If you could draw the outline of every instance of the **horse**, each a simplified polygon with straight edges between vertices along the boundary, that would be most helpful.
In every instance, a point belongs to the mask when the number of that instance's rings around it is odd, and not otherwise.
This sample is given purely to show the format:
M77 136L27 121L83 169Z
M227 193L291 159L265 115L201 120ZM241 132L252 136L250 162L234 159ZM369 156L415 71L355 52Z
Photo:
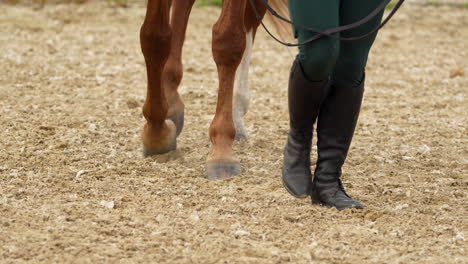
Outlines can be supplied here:
M209 136L212 144L212 148L206 163L206 175L209 180L220 180L240 174L240 163L231 147L235 139L240 140L246 138L246 133L243 118L249 107L249 92L247 81L251 52L257 30L266 12L266 7L258 0L223 0L221 14L212 29L212 52L217 68L219 85L216 112L209 128ZM145 60L147 76L147 90L146 99L143 106L143 115L146 121L141 132L141 137L145 156L162 154L175 150L177 138L183 129L184 121L184 104L177 90L183 76L182 52L189 16L195 0L148 0L145 18L140 30L140 40L142 52ZM279 10L287 10L287 0L270 0L269 4ZM279 30L281 25L274 24Z

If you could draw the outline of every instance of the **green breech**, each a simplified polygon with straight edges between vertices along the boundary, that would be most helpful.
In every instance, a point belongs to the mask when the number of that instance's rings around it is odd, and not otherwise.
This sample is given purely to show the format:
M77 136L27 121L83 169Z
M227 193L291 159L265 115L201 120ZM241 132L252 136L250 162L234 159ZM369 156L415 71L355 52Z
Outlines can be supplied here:
M376 33L367 38L356 41L342 41L328 37L323 37L309 44L299 47L299 51L298 58L306 76L312 81L321 81L330 77L335 85L342 86L355 86L359 85L363 77L367 61L369 51L375 39ZM289 0L289 7L291 18L294 23L310 27L321 31L352 23L362 19L370 13L383 1L381 0ZM354 37L363 35L369 32L378 26L381 22L383 11L366 23L356 28L339 33L341 37ZM294 27L294 33L299 42L305 41L316 34L300 28Z

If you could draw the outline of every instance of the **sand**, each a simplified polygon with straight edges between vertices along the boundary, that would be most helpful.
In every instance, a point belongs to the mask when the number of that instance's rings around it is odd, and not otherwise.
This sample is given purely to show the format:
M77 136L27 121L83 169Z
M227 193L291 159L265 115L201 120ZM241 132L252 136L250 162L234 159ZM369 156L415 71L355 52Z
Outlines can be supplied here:
M144 121L141 112L146 86L144 62L139 45L139 29L146 11L142 3L133 3L126 9L112 8L98 1L82 5L48 5L39 11L27 6L0 5L0 262L117 263L467 263L468 216L467 93L467 72L468 9L451 6L428 6L411 2L406 4L379 36L371 53L367 71L367 86L361 115L343 175L344 184L350 195L366 204L365 210L339 211L310 204L310 199L298 200L289 195L282 186L280 179L282 152L288 128L287 105L287 79L289 68L296 51L276 44L260 29L254 49L250 79L252 94L251 108L246 117L248 141L235 144L235 151L242 164L241 176L221 181L206 181L205 162L210 149L208 130L215 108L217 85L216 69L211 54L211 26L220 14L217 8L195 8L191 17L184 54L185 73L180 92L186 104L186 125L178 140L178 151L157 157L143 158L139 133Z

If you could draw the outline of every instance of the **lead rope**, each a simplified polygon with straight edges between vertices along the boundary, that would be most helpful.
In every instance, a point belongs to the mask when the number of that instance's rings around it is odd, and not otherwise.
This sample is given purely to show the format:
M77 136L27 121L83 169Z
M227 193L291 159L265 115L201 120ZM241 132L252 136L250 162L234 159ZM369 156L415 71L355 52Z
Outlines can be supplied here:
M267 0L259 0L273 16L283 21L296 27L312 32L317 34L305 41L297 43L291 43L285 42L281 40L277 37L272 34L270 30L266 27L262 20L262 18L255 7L254 0L249 0L251 6L257 18L267 33L276 41L284 46L293 47L303 46L308 44L316 40L325 36L343 41L353 41L360 40L366 38L370 36L382 28L393 16L401 6L405 0L399 0L395 5L390 13L380 25L371 31L361 36L355 37L340 37L332 34L339 33L348 30L353 29L367 22L373 18L381 12L392 0L385 0L374 10L368 15L362 19L356 22L346 25L323 31L320 31L313 28L304 26L293 22L286 18L280 15L268 4Z

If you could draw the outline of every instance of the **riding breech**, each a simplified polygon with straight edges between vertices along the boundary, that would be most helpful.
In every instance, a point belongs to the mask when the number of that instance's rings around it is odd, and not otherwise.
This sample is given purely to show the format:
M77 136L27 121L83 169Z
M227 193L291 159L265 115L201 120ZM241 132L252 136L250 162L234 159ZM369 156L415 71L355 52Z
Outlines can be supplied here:
M367 61L369 51L374 41L376 34L364 39L356 41L342 41L329 37L323 37L309 44L300 47L298 58L306 77L311 81L321 81L331 77L333 84L337 86L352 87L357 86L361 83ZM289 7L291 18L294 23L313 28L322 31L355 22L370 14L383 0L289 0ZM369 32L375 28L380 24L382 18L383 12L382 12L366 23L356 28L339 33L341 37L354 37L363 35ZM294 33L299 42L305 41L316 34L299 27L293 27Z

